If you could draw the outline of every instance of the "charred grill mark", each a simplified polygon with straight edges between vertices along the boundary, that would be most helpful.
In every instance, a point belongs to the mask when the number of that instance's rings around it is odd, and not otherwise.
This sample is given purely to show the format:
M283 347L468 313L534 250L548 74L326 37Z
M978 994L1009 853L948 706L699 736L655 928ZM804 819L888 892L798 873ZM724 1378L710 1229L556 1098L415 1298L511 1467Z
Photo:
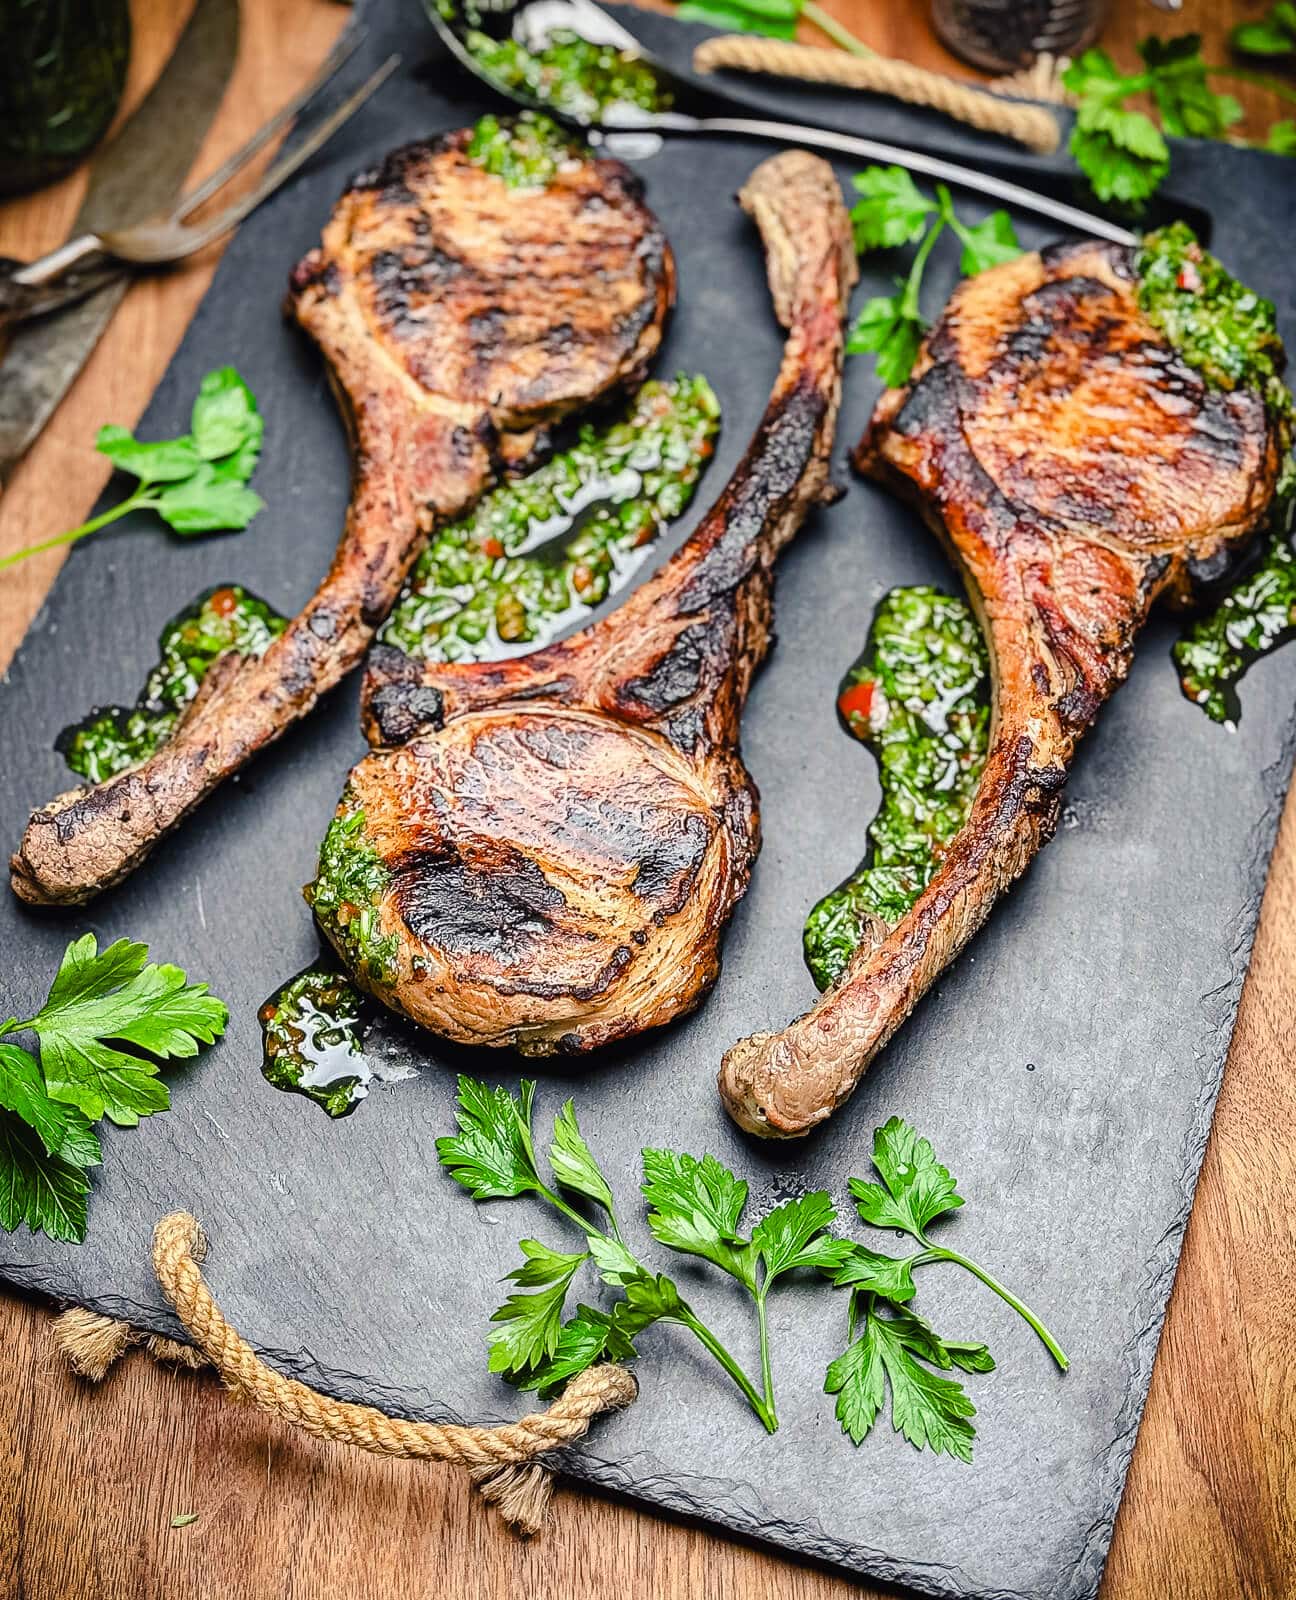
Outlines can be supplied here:
M402 744L419 735L440 729L444 724L444 698L436 688L418 683L395 681L386 684L372 696L368 709L382 743L391 746Z
M403 920L420 943L455 956L485 956L510 964L525 960L545 934L553 930L556 916L566 905L563 895L548 882L540 868L506 843L482 843L471 862L458 853L414 850L392 863L392 899Z

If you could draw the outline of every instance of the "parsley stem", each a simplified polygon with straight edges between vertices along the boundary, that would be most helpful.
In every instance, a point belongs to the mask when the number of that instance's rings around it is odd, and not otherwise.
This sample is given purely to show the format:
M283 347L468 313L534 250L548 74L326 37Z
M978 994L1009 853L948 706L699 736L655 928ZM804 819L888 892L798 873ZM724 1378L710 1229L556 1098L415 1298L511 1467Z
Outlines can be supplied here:
M70 530L6 555L0 558L0 570L13 566L33 555L64 545L72 543L119 519L130 511L151 503L147 495L148 485L141 484L131 495L114 507Z
M876 54L813 0L803 0L802 16L850 54L861 57L871 57Z
M548 1202L575 1224L588 1236L595 1235L606 1237L602 1229L588 1218L583 1216L565 1201L559 1194L540 1182L539 1191ZM619 1233L616 1229L614 1219L613 1228L617 1243L621 1242Z
M770 1434L776 1433L778 1425L772 1403L760 1394L745 1373L715 1336L686 1305L675 1319L688 1328L726 1371L744 1395L752 1409Z
M1036 1333L1062 1371L1068 1370L1070 1361L1042 1322L1025 1303L979 1265L956 1250L929 1244L925 1239L929 1260L943 1260L962 1266L994 1292L1020 1315Z
M902 299L902 308L905 314L915 320L922 320L919 299L919 289L928 257L945 226L945 217L941 215L928 232L918 249L905 284Z
M762 1285L761 1289L754 1295L757 1310L762 1381L765 1401L772 1417L775 1407L773 1382L767 1316L767 1285Z
M1206 67L1208 74L1231 78L1266 90L1287 101L1296 102L1296 89L1269 75L1244 68L1227 65Z

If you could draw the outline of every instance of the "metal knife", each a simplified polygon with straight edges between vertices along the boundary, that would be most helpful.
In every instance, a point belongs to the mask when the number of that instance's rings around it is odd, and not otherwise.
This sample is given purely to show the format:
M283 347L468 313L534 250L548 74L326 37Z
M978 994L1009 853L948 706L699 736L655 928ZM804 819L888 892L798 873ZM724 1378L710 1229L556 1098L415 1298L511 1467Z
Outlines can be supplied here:
M192 16L152 90L116 136L91 160L87 193L72 227L73 235L103 227L128 226L168 206L179 193L220 104L234 66L239 38L238 0L197 0ZM87 360L127 290L124 274L79 303L14 329L0 368L0 484L5 480L50 417Z

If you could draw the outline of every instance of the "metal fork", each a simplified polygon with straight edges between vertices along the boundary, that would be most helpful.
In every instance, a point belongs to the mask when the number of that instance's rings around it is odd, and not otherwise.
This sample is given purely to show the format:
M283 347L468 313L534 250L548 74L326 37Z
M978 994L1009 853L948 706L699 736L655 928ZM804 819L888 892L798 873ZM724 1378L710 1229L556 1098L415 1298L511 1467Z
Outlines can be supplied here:
M297 147L278 159L250 191L212 218L190 227L185 220L230 181L314 96L354 52L363 36L358 30L339 41L314 79L205 181L180 198L168 216L147 220L130 228L82 234L12 274L8 283L22 291L44 290L93 259L100 268L106 260L138 265L158 265L179 260L195 253L233 228L305 163L364 104L400 64L400 56L392 55ZM50 294L31 294L26 303L3 307L10 321L53 308ZM57 300L63 304L103 282L103 271L87 273L84 286Z

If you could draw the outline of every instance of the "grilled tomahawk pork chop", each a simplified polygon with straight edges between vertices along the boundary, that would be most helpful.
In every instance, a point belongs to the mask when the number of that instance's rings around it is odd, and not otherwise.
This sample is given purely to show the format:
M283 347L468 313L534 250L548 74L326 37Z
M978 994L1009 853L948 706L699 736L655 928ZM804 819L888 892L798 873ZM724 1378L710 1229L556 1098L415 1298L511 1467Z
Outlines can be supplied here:
M574 154L543 189L511 187L470 158L471 129L398 150L352 182L333 212L321 242L292 273L288 309L321 348L346 419L353 447L353 493L342 538L329 573L308 604L259 660L226 656L172 739L149 760L101 784L61 796L33 815L11 867L14 892L36 904L82 903L133 871L161 838L222 781L277 738L360 660L433 526L463 513L508 466L521 464L542 443L545 425L642 378L657 349L673 294L673 262L658 223L642 202L639 181L619 162Z
M357 848L377 853L385 883L372 906L320 917L326 931L363 985L412 1020L454 1040L541 1053L587 1049L665 1022L693 1007L718 975L721 930L746 886L758 843L757 795L737 750L741 707L769 641L773 562L815 502L829 497L828 460L839 398L845 302L856 275L850 227L831 168L817 158L790 151L758 167L739 198L762 232L776 311L790 335L761 427L721 498L677 554L614 614L563 642L499 664L425 665L384 646L374 651L366 685L368 733L381 747L353 769L338 819L363 830ZM328 894L323 871L311 894L318 915Z
M1231 551L1249 537L1271 502L1281 457L1281 431L1255 389L1211 389L1139 312L1133 250L1087 242L1028 255L963 282L927 338L908 387L884 393L855 458L858 466L913 501L959 563L985 630L993 666L993 736L971 813L922 896L894 928L878 922L835 987L785 1030L744 1039L725 1056L718 1081L727 1108L744 1129L770 1136L801 1135L834 1111L938 975L979 929L998 895L1021 874L1055 827L1062 788L1077 742L1129 669L1136 634L1157 597L1185 600L1195 579L1221 576Z

